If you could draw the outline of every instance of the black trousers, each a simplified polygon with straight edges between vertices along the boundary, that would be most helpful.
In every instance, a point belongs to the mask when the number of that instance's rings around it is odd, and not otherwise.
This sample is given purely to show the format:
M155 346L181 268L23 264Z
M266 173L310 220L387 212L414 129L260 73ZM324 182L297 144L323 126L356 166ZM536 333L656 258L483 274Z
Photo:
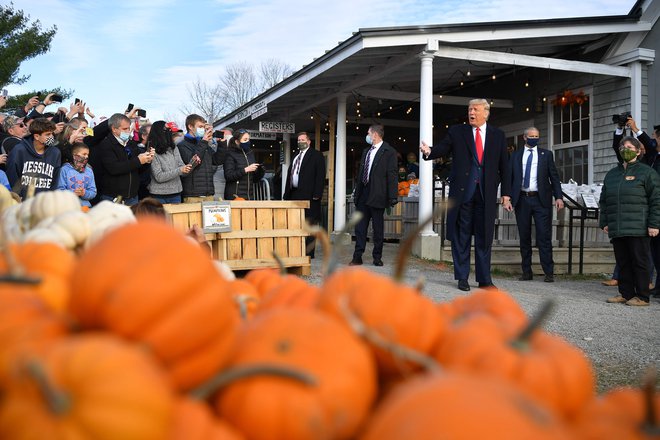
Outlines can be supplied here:
M539 258L545 275L554 275L554 265L552 249L551 230L552 207L543 207L538 196L539 195L530 197L521 195L515 209L516 221L519 233L520 241L521 267L524 274L532 274L532 218L534 222L536 231L536 244L539 250Z
M472 235L474 235L475 261L475 280L480 283L492 283L490 270L491 266L491 256L492 240L487 242L485 236L485 206L480 187L477 185L472 198L460 205L454 237L451 243L451 248L454 266L454 276L456 280L467 280L470 272L470 258Z
M360 259L366 248L367 234L370 221L373 229L373 242L374 246L372 254L374 260L381 260L384 240L384 208L375 208L365 205L369 195L368 184L361 193L359 198L356 203L356 209L361 212L363 216L359 223L355 227L356 242L353 259Z
M649 273L650 269L649 262L649 250L650 236L643 237L621 237L612 239L616 261L620 269L618 281L618 289L620 294L627 300L636 296L647 302L649 301Z

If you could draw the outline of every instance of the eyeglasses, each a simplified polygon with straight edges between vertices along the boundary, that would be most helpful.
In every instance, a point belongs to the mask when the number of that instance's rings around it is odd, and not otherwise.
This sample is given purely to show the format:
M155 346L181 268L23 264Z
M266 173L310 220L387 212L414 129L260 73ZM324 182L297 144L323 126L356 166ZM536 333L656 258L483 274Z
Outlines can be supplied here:
M21 128L24 128L26 125L25 124L21 122L21 123L14 124L14 127L17 126Z

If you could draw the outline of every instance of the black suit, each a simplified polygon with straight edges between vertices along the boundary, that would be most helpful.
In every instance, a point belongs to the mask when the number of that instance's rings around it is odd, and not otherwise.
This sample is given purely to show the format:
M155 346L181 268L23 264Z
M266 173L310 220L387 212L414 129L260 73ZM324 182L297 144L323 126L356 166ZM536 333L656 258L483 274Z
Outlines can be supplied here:
M397 153L388 143L383 142L372 155L368 183L363 184L365 161L370 148L365 149L362 154L356 180L355 203L356 209L362 213L363 217L356 227L355 231L356 237L356 244L352 260L360 260L365 250L369 223L371 221L373 229L373 238L374 246L372 254L375 261L381 261L384 237L384 209L397 203L398 197Z
M473 128L468 124L451 126L445 138L439 144L432 146L429 156L423 158L429 160L442 157L452 153L452 165L449 196L450 204L447 216L447 239L452 242L452 252L455 280L467 280L470 270L470 255L471 235L475 236L475 264L476 280L480 283L491 284L490 263L491 251L496 213L498 184L502 184L501 193L504 197L510 195L510 180L505 177L508 170L508 155L504 132L487 124L485 132L485 140L482 164L478 164Z
M286 200L308 200L311 207L305 210L305 218L311 224L319 224L321 221L321 201L325 184L325 176L326 172L324 156L321 152L311 147L308 147L301 162L298 177L297 187L293 187L292 183L293 173L293 167L296 163L297 155L294 159L288 169L288 176L283 199ZM314 257L314 244L315 240L313 236L308 236L306 239L307 255Z
M554 275L554 265L552 253L551 232L551 225L553 202L553 197L559 200L562 196L561 183L557 169L555 165L552 152L541 148L536 148L533 154L536 155L537 164L536 195L527 195L523 193L523 162L526 146L513 152L510 160L511 202L515 212L520 241L520 248L523 274L532 274L531 264L532 254L531 228L533 217L536 230L536 242L543 271L547 275Z

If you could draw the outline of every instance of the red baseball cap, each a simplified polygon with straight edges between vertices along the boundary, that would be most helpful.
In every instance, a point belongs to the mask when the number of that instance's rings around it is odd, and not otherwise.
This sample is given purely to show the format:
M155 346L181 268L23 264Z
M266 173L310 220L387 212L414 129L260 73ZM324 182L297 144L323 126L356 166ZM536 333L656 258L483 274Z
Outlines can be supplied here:
M175 122L167 122L165 125L170 131L174 133L179 132L183 132L183 130L179 129Z

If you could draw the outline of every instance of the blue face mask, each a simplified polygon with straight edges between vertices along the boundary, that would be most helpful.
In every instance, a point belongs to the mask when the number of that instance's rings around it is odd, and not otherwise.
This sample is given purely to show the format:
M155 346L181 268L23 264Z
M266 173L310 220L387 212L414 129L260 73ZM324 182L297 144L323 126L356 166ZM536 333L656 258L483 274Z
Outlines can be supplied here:
M370 135L367 135L365 139L368 144L372 145L373 141Z
M125 143L126 142L130 139L130 133L121 131L123 132L120 132L119 137L120 140Z
M245 151L247 151L249 150L251 146L251 142L249 141L245 142L241 142L240 144L241 148Z
M532 148L537 146L539 142L540 139L538 138L527 138L526 140L526 144L530 147Z
M200 138L204 136L206 131L205 128L201 127L198 127L196 130L196 136Z

